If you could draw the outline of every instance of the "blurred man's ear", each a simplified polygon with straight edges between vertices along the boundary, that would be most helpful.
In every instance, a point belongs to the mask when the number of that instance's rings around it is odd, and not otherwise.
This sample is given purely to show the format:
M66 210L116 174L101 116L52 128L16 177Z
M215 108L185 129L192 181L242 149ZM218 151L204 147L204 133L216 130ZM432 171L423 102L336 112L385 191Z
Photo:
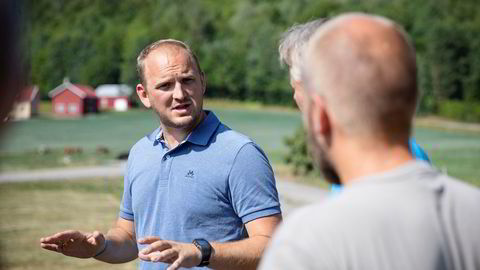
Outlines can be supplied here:
M321 140L326 137L330 135L331 129L331 120L328 114L324 98L313 93L309 99L308 118L308 124L312 134L315 136L315 140Z
M203 94L205 94L206 90L206 82L207 78L204 72L203 71L200 73L201 77L202 84L203 90Z
M143 84L137 84L136 87L136 92L139 98L143 104L146 108L150 108L151 106L150 100L149 100L147 91Z
M293 92L293 98L298 107L300 111L303 111L304 109L304 105L303 105L305 97L303 83L302 81L292 79L290 80Z

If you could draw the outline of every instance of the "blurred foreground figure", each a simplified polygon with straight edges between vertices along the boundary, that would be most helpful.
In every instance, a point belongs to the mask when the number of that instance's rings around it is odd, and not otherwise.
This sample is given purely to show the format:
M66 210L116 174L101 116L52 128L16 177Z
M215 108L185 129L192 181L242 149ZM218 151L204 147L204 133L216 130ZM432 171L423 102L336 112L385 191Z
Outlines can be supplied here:
M137 67L141 81L136 88L139 98L147 108L152 108L160 120L160 127L137 142L130 151L125 176L123 197L116 226L105 235L97 231L90 233L75 231L65 231L41 239L41 246L46 249L81 258L93 258L110 263L123 263L139 258L139 269L174 269L206 266L217 269L256 269L263 251L281 218L280 206L272 169L262 150L251 140L222 124L212 111L203 110L203 99L206 89L206 80L196 57L187 45L180 41L168 39L152 43L143 50L137 59Z
M328 179L338 179L346 187L342 192L318 204L306 207L290 216L279 230L266 253L260 269L367 269L371 270L398 269L480 269L480 190L442 174L427 163L414 160L408 145L418 94L417 89L415 53L403 30L389 20L382 17L353 13L336 17L320 26L309 42L302 63L302 80L305 84L303 117L315 161Z
M0 3L0 133L4 127L7 117L12 107L14 99L18 95L20 90L24 86L22 81L24 78L22 64L22 59L20 56L21 50L21 33L23 0L2 0Z

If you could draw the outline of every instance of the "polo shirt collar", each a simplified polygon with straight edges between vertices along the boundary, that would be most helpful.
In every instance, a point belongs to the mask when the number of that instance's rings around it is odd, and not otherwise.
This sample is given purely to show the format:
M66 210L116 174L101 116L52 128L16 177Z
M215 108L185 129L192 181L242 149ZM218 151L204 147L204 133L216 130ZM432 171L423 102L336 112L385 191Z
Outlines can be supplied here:
M185 141L195 144L199 145L206 146L220 123L219 119L216 116L212 111L205 110L206 114L207 114L205 118L187 137ZM158 131L153 133L157 133L156 134L154 142L154 145L158 144L163 138L163 130L160 128L158 128Z
M210 139L216 130L220 122L219 120L213 112L206 110L205 111L207 115L205 119L199 124L187 138L187 142L188 141L194 144L205 146L207 145Z

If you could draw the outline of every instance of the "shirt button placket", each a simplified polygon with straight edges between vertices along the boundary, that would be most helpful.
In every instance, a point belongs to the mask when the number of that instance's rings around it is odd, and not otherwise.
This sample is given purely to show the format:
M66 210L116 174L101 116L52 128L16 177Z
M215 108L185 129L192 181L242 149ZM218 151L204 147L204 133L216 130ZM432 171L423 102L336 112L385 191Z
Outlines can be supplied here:
M173 158L169 153L165 154L163 158L163 163L162 178L168 180L170 175L171 166Z

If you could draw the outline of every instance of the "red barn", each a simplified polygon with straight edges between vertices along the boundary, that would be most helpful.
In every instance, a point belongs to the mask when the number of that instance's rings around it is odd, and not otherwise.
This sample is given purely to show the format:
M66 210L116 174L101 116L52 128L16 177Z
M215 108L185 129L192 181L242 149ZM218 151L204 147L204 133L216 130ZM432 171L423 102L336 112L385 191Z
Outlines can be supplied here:
M75 84L71 84L67 77L63 82L63 83L56 87L56 88L49 92L49 95L52 99L52 106L54 114L61 116L82 116L88 113L98 113L98 99L94 91L91 87L85 85Z
M117 111L127 111L129 108L129 97L133 91L131 87L127 85L123 84L105 84L97 87L95 91L97 96L100 101L100 109L107 110L109 109Z

